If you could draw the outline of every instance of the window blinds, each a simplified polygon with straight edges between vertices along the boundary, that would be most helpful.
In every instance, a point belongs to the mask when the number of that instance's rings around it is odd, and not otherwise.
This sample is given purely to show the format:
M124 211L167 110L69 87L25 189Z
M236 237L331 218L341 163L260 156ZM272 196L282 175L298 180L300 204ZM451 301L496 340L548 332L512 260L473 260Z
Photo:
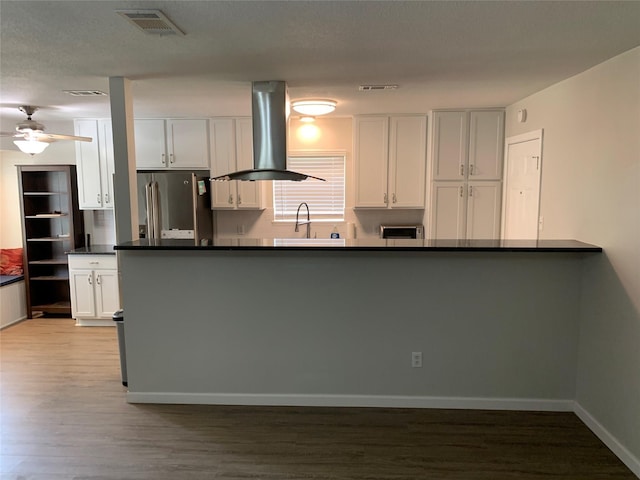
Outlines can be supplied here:
M274 220L295 220L296 212L300 203L305 202L309 205L312 220L344 220L345 198L345 156L319 156L294 156L288 158L287 169L322 178L327 181L322 181L311 179L299 182L289 181L273 181ZM306 211L303 207L304 216L306 220Z

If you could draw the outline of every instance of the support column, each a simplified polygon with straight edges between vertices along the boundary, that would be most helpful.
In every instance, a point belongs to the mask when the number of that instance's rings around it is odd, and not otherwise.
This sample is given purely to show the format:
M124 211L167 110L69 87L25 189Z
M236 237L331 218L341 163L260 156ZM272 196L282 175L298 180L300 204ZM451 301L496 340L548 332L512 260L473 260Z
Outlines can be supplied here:
M138 211L134 130L133 101L131 90L131 81L123 77L110 77L109 82L113 144L115 170L114 177L114 204L116 239L117 244L124 242L138 239Z

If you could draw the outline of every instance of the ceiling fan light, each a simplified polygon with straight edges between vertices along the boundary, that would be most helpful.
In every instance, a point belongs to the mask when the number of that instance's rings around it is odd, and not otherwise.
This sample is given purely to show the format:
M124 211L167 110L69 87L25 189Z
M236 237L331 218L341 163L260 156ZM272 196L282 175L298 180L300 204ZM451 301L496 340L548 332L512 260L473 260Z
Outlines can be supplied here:
M28 154L33 155L41 153L48 147L49 143L47 142L42 142L35 140L15 140L13 143L23 152Z
M315 116L327 114L332 112L336 109L337 102L330 100L299 100L292 103L293 110L304 115Z

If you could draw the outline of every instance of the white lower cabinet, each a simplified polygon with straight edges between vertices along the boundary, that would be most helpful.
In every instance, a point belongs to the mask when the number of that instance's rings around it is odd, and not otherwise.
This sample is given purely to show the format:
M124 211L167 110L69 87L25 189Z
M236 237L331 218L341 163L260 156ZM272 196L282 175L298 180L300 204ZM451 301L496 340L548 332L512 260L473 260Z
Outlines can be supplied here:
M501 193L501 181L480 181L478 182L433 182L432 186L431 207L431 231L429 237L435 239L451 239L460 240L483 239L498 239L500 234Z
M114 312L120 308L117 264L115 255L93 255L89 254L75 255L71 254L69 258L69 276L70 282L72 315L76 320L76 324L80 326L96 326L113 325L112 316Z

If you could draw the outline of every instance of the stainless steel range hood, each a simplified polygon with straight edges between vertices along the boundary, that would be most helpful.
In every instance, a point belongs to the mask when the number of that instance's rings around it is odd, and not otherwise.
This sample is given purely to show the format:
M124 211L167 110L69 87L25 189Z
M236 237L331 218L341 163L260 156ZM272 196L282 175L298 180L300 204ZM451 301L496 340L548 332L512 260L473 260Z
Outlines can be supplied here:
M252 83L252 105L253 139L254 169L246 170L231 173L212 178L212 180L241 180L245 181L266 180L282 180L299 181L311 178L324 181L324 179L286 170L287 148L288 112L289 107L288 94L286 82L282 81L261 81Z

